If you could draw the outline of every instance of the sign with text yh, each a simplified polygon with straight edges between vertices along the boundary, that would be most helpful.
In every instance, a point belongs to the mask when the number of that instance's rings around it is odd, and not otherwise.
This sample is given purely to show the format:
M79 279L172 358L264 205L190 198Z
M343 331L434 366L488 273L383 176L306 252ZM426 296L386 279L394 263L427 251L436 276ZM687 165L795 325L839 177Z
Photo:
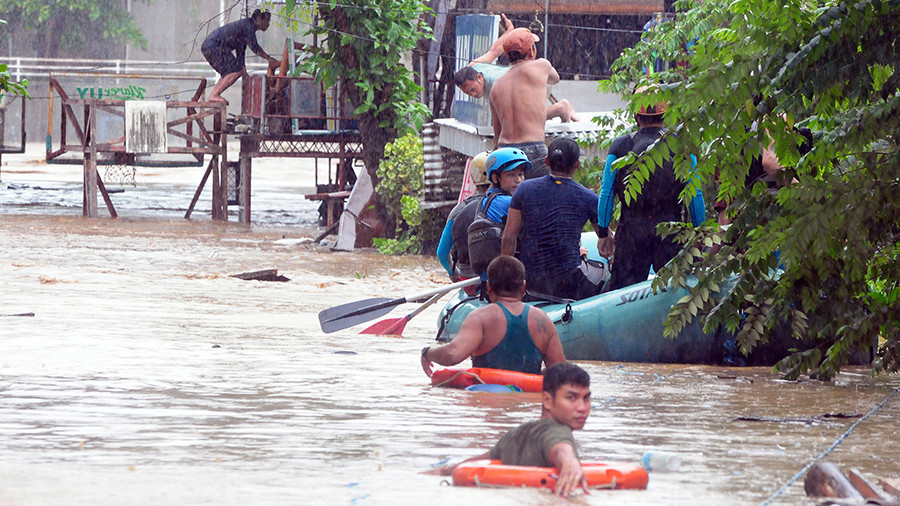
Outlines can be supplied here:
M456 18L456 71L463 68L476 58L486 53L499 34L500 16L477 14L460 16ZM455 86L453 106L453 115L456 120L478 126L491 126L490 108L486 97L477 99L464 94Z

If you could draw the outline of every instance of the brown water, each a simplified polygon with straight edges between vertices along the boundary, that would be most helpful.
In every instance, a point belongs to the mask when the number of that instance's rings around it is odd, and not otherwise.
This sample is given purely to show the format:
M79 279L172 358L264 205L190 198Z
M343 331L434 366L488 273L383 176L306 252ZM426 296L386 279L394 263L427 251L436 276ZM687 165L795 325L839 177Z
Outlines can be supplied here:
M89 504L556 504L560 502L542 491L517 489L468 489L442 486L443 478L418 474L448 460L452 462L483 452L507 429L538 416L538 394L490 394L431 388L419 364L419 349L433 340L440 303L412 320L400 339L357 334L363 325L325 336L318 328L317 312L333 305L364 298L412 295L446 282L434 258L377 256L370 252L336 253L303 241L318 229L243 226L199 221L7 214L0 206L0 314L34 312L34 317L0 316L0 505ZM760 504L843 435L858 418L823 418L828 413L865 415L900 385L898 376L870 379L865 368L848 369L834 383L782 381L767 369L582 362L593 378L593 412L584 430L576 433L584 460L636 460L650 448L679 454L684 462L678 473L651 473L647 491L597 491L571 500L577 504ZM900 397L899 393L853 431L826 459L846 468L855 467L867 475L898 476ZM277 267L291 282L241 281L229 274ZM801 478L772 504L805 504ZM389 317L401 317L416 306L396 308Z

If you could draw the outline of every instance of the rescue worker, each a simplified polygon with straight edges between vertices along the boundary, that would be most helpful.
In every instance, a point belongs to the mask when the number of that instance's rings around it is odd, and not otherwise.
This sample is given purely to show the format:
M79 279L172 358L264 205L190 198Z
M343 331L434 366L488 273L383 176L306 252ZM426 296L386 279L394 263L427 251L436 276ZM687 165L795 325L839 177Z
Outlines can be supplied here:
M660 148L665 150L661 165L657 165L643 186L640 195L629 204L625 204L625 177L634 169L631 165L617 169L611 168L615 160L632 152L638 155L668 132L664 124L665 102L660 100L654 104L642 105L635 117L639 130L634 133L616 138L610 146L605 166L598 203L598 249L608 249L612 240L607 234L613 208L613 190L622 204L620 221L616 230L614 263L607 290L615 290L647 279L651 266L656 272L676 255L681 247L670 238L660 238L656 232L656 225L663 222L682 221L683 205L679 196L687 184L678 180L674 172L672 155L665 145ZM698 186L689 206L693 225L698 226L705 220L705 209L702 192ZM650 92L649 86L636 89L635 94Z

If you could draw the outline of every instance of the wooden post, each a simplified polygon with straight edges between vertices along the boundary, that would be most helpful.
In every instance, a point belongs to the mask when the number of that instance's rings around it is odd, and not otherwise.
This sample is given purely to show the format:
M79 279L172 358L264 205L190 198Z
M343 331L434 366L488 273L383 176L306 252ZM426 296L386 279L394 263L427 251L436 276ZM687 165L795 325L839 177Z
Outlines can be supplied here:
M246 135L241 140L240 162L239 166L241 183L238 196L239 202L239 222L250 225L251 220L251 184L252 162L252 154L245 149L250 142L245 142Z
M83 208L83 215L87 217L94 218L98 218L97 199L97 193L98 189L97 180L98 179L95 141L96 119L95 109L92 102L84 107L86 133L83 146L84 154Z

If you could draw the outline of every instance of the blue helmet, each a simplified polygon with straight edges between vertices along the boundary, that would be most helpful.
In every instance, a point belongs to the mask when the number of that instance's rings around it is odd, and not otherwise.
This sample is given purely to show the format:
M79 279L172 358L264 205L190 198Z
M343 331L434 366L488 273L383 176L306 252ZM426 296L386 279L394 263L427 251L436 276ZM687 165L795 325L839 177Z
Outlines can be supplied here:
M521 168L526 171L532 167L532 163L528 159L527 155L520 149L506 147L498 149L490 153L486 162L487 170L487 178L491 181L491 175L495 172L499 174L501 172Z

